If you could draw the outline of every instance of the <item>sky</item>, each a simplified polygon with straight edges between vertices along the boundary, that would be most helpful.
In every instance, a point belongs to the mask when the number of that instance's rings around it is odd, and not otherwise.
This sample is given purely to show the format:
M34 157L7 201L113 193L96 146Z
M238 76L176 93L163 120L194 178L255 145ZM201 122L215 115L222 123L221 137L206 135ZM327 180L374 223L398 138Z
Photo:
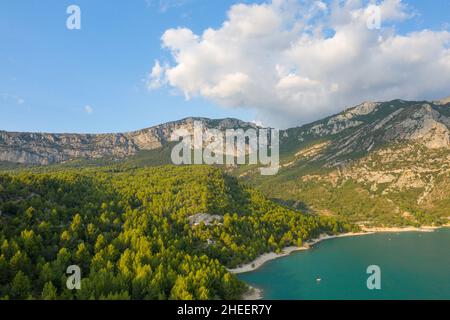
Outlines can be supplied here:
M450 95L450 0L320 1L278 0L269 1L195 0L135 0L131 1L89 0L5 0L0 2L0 130L19 131L98 133L131 131L190 116L216 118L233 117L281 128L303 124L337 112L366 100L377 101L393 99L435 99ZM70 5L77 5L81 11L81 30L69 30L65 22L70 15L66 11ZM380 28L374 26L376 19L374 8L380 8Z

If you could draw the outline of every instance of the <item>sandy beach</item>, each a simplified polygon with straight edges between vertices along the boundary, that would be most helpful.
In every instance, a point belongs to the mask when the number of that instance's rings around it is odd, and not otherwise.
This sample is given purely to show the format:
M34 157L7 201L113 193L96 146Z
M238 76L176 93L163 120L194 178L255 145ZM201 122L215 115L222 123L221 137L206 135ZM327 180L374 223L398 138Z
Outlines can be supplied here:
M370 228L362 227L362 230L365 231L375 233L380 233L387 232L385 233L406 232L432 232L443 227L447 227L450 225L444 225L446 226L436 227L432 226L414 227L402 227L404 228L398 227L374 227Z

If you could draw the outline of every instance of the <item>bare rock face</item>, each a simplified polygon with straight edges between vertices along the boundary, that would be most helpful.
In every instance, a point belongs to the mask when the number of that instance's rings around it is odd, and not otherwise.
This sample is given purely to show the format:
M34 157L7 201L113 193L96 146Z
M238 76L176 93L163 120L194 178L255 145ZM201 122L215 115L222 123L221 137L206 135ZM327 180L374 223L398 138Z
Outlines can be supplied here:
M366 153L377 148L394 143L408 143L412 142L417 143L431 149L446 149L450 147L450 118L440 111L443 111L430 103L415 103L405 104L404 101L401 105L387 104L377 106L380 110L356 117L343 123L354 124L346 126L354 130L348 130L341 133L342 137L334 140L333 144L330 145L329 152L325 157L330 161L357 153ZM358 126L355 126L355 121L361 122Z
M450 145L450 140L449 119L437 111L429 104L422 104L410 110L406 109L399 115L399 121L386 128L385 139L387 141L413 141L422 144L431 149L448 148ZM405 114L409 111L409 115Z
M189 223L192 226L196 226L201 224L202 222L206 225L210 225L216 223L221 223L223 220L223 216L217 215L213 215L206 213L199 213L188 217Z
M189 118L178 121L172 122L134 132L107 134L60 134L38 133L24 133L0 131L0 161L4 161L24 164L39 165L45 165L63 162L79 158L96 159L107 157L119 159L133 155L142 150L152 150L157 149L168 143L173 132L178 129L183 129L193 132L194 122L199 120L205 128L214 128L223 129L254 126L251 124L235 119L212 120L204 118Z
M450 96L448 97L447 97L443 99L436 101L433 102L434 104L439 105L445 105L450 103Z
M293 156L281 167L288 168L310 164L327 168L347 167L356 159L396 146L417 145L431 151L444 152L450 151L450 104L440 104L424 101L415 101L393 100L394 101L372 103L366 102L353 108L348 109L341 113L301 127L288 129L288 136L281 135L281 150L285 146L295 146L288 150ZM386 179L385 183L392 182L392 177L385 174L372 173L365 176L368 181L382 181ZM389 157L392 157L392 153L380 154L380 158L390 162ZM318 151L311 157L304 156L310 149Z
M85 135L75 134L58 134L36 133L18 133L0 132L0 160L19 163L45 165L53 163L63 162L68 160L82 157L87 158L100 158L104 156L110 156L120 158L132 154L138 150L138 146L130 139L126 135L120 134Z

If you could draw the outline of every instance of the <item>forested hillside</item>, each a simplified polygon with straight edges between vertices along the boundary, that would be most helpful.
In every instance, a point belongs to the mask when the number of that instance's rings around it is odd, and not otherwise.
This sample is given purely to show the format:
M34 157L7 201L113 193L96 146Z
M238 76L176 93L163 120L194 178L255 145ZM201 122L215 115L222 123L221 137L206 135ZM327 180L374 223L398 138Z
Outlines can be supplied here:
M438 226L448 224L450 219L450 155L449 150L443 149L431 150L419 145L394 145L374 151L372 154L344 167L332 169L291 167L283 171L278 175L264 181L260 178L255 184L266 195L272 198L280 199L296 208L301 208L321 214L341 216L356 224L368 226Z
M251 260L263 253L291 245L301 245L302 241L317 236L322 232L337 233L351 229L348 224L338 222L333 218L305 214L283 207L268 200L258 192L240 183L217 168L203 166L177 167L170 166L138 169L111 166L111 167L77 169L56 169L44 171L19 171L0 174L0 297L4 299L26 299L30 298L57 299L237 299L245 292L247 286L226 270ZM66 287L66 268L74 263L82 269L82 290L69 291ZM210 218L202 221L195 220L200 216Z
M281 154L281 169L276 176L263 177L253 168L240 167L235 174L253 185L268 197L277 199L284 203L307 211L330 216L344 217L355 224L367 226L416 226L431 225L438 226L448 224L450 220L450 105L447 101L437 102L392 100L387 102L365 103L335 115L301 127L286 130L281 136L280 150Z

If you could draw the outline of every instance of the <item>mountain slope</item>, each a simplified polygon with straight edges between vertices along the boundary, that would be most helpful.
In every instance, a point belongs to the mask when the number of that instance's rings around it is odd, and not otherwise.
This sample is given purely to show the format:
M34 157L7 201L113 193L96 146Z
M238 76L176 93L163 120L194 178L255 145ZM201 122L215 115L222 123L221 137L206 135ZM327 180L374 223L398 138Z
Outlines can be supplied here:
M439 223L447 223L450 216L450 119L450 103L411 102L395 100L382 103L365 103L323 120L298 128L288 129L282 136L283 163L278 176L262 178L254 172L242 170L238 174L247 179L271 197L298 207L328 215L335 215L347 217L353 222L362 224L413 225Z
M135 155L141 151L155 150L167 146L174 131L180 129L193 130L194 121L200 121L205 128L211 128L224 129L240 127L249 127L254 125L235 119L228 119L214 120L203 118L187 118L182 120L172 122L133 132L109 134L60 134L38 133L23 133L0 131L0 161L33 165L45 165L63 162L76 159L99 159L103 158L122 159Z
M382 103L371 103L367 102L336 115L303 127L290 129L285 132L281 145L290 146L291 150L283 149L287 152L297 151L306 143L314 143L321 140L327 142L326 151L313 159L315 161L324 160L328 166L339 165L341 161L349 160L358 155L366 154L375 149L394 142L415 142L426 146L432 149L446 148L450 146L449 138L450 128L450 104L442 105L436 105L426 102L410 102L398 100Z

